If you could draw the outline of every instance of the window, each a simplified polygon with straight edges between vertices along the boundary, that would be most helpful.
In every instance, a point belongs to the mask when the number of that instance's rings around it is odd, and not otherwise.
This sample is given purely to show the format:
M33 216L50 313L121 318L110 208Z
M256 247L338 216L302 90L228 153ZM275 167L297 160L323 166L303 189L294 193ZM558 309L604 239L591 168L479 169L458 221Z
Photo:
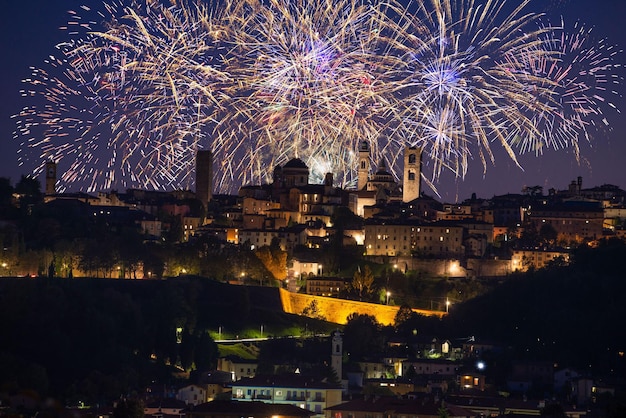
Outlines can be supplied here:
M408 176L408 180L410 181L414 181L415 179L415 173L411 171L409 171Z

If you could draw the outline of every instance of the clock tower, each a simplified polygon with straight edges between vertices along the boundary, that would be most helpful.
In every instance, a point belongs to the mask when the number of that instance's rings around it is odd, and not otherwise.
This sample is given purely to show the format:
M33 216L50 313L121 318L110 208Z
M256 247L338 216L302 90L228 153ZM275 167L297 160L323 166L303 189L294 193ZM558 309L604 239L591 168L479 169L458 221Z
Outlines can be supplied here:
M45 165L45 195L53 195L57 192L55 188L57 179L56 163L51 161L47 161Z

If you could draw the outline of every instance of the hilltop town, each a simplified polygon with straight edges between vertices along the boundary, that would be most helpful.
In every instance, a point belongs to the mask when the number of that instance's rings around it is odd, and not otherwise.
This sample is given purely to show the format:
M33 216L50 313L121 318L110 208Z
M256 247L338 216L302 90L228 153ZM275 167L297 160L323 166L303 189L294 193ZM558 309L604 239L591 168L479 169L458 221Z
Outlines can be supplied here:
M315 416L331 418L386 415L414 417L564 414L571 417L598 416L623 395L623 335L616 333L597 374L580 366L587 360L545 349L545 338L561 339L546 323L546 331L533 346L527 337L544 331L521 329L508 336L494 331L488 338L461 333L477 324L462 324L486 311L494 321L520 315L530 324L529 312L547 316L545 300L514 304L518 284L550 287L554 276L587 268L588 251L623 244L626 192L611 184L586 189L580 176L562 191L530 186L517 193L445 204L422 192L420 149L405 148L403 177L397 179L382 160L373 170L366 144L359 151L358 182L352 190L337 187L330 172L321 184L311 184L309 168L297 157L273 169L270 183L241 186L238 195L213 194L213 155L200 150L196 159L196 190L157 191L134 190L87 193L57 193L57 164L47 163L42 192L38 179L24 177L14 186L1 178L1 226L3 245L1 264L4 326L17 336L4 353L11 364L0 397L9 410L41 411L42 403L24 391L63 393L67 400L91 395L90 408L76 408L81 414L115 415L139 407L146 416ZM62 340L99 339L98 332L116 354L115 366L106 359L108 351L92 348L101 365L95 370L87 353L71 356L86 374L59 379L48 366L41 371L60 387L50 388L20 371L42 368L33 358L65 358ZM128 383L106 386L98 375L127 362L126 355L172 370L154 379L155 385ZM47 334L52 352L36 348L38 336L21 335L24 327ZM21 313L46 310L48 325ZM496 295L506 295L500 314L493 315ZM277 323L297 324L298 331L285 332ZM87 322L72 332L64 329L75 321ZM609 306L616 313L623 304L614 299ZM124 397L114 411L110 397ZM97 398L110 408L93 409ZM144 283L141 291L128 283ZM615 274L607 267L603 279Z
M541 268L554 261L567 263L570 250L583 244L591 246L606 237L625 238L626 192L613 184L584 188L581 176L563 190L543 190L541 186L527 187L520 192L486 198L474 196L462 202L444 203L420 191L421 158L419 149L405 149L403 178L398 180L388 171L384 160L372 171L367 145L363 144L359 152L358 182L354 191L333 186L333 173L327 173L323 184L309 184L309 168L297 157L274 169L271 183L242 186L237 195L216 195L212 193L212 154L206 151L197 153L196 191L180 190L166 192L130 189L123 192L113 190L96 193L56 193L56 163L47 163L44 194L38 191L36 179L23 178L15 188L5 178L3 212L5 239L2 276L37 276L50 274L60 277L93 277L158 278L200 273L191 261L188 266L173 253L156 265L141 259L126 261L121 253L101 265L98 260L80 261L91 258L72 245L87 231L70 231L62 225L39 225L49 229L27 231L35 236L20 249L11 243L11 234L16 232L18 211L25 212L35 218L54 218L55 213L71 214L85 220L136 235L133 239L148 245L166 243L181 244L200 239L210 239L224 246L234 246L254 251L273 244L288 256L273 267L267 260L265 276L242 267L221 273L220 279L278 280L293 292L306 285L306 277L330 277L341 271L347 261L328 256L325 250L334 245L376 263L388 264L400 272L419 271L439 276L472 278L505 276L513 272ZM52 250L51 241L64 238L70 241L63 251Z

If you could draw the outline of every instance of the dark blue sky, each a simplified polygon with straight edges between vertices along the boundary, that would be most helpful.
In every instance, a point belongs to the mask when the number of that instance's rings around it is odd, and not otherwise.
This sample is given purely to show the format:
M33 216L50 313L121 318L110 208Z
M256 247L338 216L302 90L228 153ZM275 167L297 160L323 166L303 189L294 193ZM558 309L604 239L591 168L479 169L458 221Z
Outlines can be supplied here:
M606 111L612 131L595 133L591 143L580 141L582 161L579 165L570 150L547 151L541 156L527 155L519 158L524 170L519 169L498 146L494 145L496 152L496 166L489 165L483 177L483 165L477 160L472 162L468 174L464 180L457 180L445 174L437 184L442 199L449 202L465 199L475 191L479 197L489 197L510 192L517 193L525 186L542 185L546 191L551 187L563 189L578 176L583 176L583 188L604 184L614 184L626 189L626 118L614 111ZM58 29L68 21L68 10L77 9L83 4L100 4L93 1L59 0L0 0L0 52L2 59L0 69L0 90L2 94L0 104L0 177L10 177L14 184L24 174L29 174L28 170L17 166L17 154L20 141L12 138L16 122L10 117L19 111L27 102L20 97L19 90L23 87L20 81L30 75L29 66L40 67L47 56L55 53L54 45L66 39L66 34ZM550 2L537 0L532 5L538 11L545 11L554 19L563 14L568 22L578 20L594 28L592 32L596 38L607 38L609 44L618 45L620 49L626 48L626 3L622 0L554 0ZM622 82L620 89L621 98L615 102L626 113L626 82ZM626 62L626 54L622 53L618 59L622 63ZM507 4L517 4L516 0Z

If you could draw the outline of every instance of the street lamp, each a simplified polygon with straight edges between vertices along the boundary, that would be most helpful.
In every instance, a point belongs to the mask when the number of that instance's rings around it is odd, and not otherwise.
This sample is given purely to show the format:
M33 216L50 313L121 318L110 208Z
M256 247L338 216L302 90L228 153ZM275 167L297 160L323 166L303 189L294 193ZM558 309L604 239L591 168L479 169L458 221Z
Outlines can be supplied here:
M449 311L450 302L448 298L446 298L446 313L450 312Z
M386 293L386 303L388 306L389 302L389 298L391 294L391 293L392 292L388 291Z

